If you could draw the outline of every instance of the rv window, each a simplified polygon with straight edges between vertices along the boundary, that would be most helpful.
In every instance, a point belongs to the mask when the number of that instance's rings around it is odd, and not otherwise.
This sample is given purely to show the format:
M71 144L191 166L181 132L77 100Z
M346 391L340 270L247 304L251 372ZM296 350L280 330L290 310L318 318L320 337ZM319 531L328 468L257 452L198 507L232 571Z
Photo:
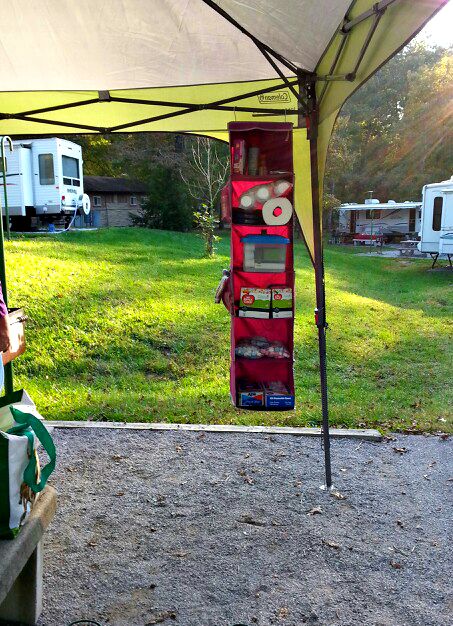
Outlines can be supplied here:
M131 196L130 199L130 205L132 206L136 206L137 204L137 197L135 196Z
M39 166L39 176L41 185L53 185L55 182L53 155L51 154L41 154L38 156Z
M376 219L380 219L381 215L381 211L376 209L372 210L366 210L365 213L366 213L365 218L367 219L371 219L375 220Z
M101 197L99 196L93 196L93 206L97 207L101 206Z
M442 212L443 204L443 197L434 197L433 211L432 230L435 231L440 231L441 227Z
M75 158L66 156L62 156L63 174L64 177L73 178L79 179L79 161Z

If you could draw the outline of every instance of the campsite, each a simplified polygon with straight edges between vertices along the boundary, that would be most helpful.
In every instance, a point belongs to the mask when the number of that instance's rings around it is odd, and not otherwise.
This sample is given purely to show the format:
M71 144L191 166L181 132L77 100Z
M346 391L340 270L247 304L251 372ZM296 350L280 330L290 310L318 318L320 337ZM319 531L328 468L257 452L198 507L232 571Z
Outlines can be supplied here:
M148 0L49 0L45 3L2 2L0 126L0 624L7 626L436 626L449 623L453 406L451 379L452 335L453 180L451 95L453 3L446 0Z
M296 283L297 301L296 358L302 365L296 368L297 410L283 413L237 412L228 401L228 319L214 303L214 291L223 267L228 265L229 235L223 235L216 257L204 259L201 239L195 235L139 229L111 229L97 232L76 232L54 238L16 238L7 245L11 260L11 296L13 304L27 303L29 349L16 363L15 370L19 386L24 386L49 420L67 420L247 424L314 426L318 424L318 376L315 341L311 330L313 291L308 257L301 241L296 246ZM360 424L387 432L404 429L420 432L438 432L452 427L448 423L450 399L445 385L453 355L446 321L452 314L448 272L429 273L430 260L381 259L357 256L356 251L332 246L327 249L327 291L330 302L329 359L332 380L331 419L333 426L357 428Z

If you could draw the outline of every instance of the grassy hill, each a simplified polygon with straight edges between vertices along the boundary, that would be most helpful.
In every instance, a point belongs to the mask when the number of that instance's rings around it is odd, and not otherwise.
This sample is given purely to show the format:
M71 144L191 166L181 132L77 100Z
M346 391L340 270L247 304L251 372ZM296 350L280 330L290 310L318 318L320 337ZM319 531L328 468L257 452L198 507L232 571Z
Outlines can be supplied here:
M222 268L228 266L229 238L223 238L216 259L203 259L201 241L193 234L133 229L111 230L53 236L17 238L6 244L10 306L23 306L29 317L26 354L15 362L16 385L27 388L44 416L50 419L72 419L299 425L318 425L320 416L317 340L313 317L314 300L313 273L302 243L295 245L297 276L296 363L297 410L286 413L257 413L235 410L228 398L229 318L225 309L212 301ZM429 262L359 257L350 249L335 247L326 250L328 314L328 360L331 424L348 427L362 425L389 429L447 430L453 404L450 381L453 350L451 317L453 306L451 273L428 273Z

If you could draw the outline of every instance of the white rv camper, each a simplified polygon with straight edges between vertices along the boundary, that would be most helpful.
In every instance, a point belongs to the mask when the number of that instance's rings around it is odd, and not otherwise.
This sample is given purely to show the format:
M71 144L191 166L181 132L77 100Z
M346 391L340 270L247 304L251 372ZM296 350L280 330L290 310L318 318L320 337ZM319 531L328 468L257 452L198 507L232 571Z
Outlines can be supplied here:
M26 139L13 141L13 152L6 151L6 177L8 205L12 228L16 230L27 230L31 228L33 218L41 223L53 222L58 218L64 218L68 224L78 208L86 214L90 212L89 199L83 192L83 171L82 150L80 146L64 139L56 138L46 138L44 139ZM3 186L3 180L0 175L0 185ZM3 192L0 197L3 206ZM5 215L5 206L2 213Z
M423 188L422 214L420 232L419 231L420 240L418 247L419 251L429 253L436 261L438 254L445 254L450 258L453 254L453 177L448 180L437 183L427 184Z
M396 202L392 200L382 203L377 198L367 198L363 204L355 203L346 203L339 206L338 233L351 235L362 234L385 235L387 240L415 234L420 229L420 212L421 202Z

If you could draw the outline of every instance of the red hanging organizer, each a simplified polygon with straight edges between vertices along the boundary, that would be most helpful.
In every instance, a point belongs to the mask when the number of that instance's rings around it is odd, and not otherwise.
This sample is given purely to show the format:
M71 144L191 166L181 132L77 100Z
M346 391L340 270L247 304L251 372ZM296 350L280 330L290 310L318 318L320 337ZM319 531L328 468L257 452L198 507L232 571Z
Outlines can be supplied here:
M222 215L224 221L231 221L231 269L224 274L218 293L231 315L231 354L230 387L232 402L237 407L255 410L289 410L294 408L293 343L294 319L293 208L294 177L292 155L292 123L245 123L229 123L231 162L231 178L222 195Z

